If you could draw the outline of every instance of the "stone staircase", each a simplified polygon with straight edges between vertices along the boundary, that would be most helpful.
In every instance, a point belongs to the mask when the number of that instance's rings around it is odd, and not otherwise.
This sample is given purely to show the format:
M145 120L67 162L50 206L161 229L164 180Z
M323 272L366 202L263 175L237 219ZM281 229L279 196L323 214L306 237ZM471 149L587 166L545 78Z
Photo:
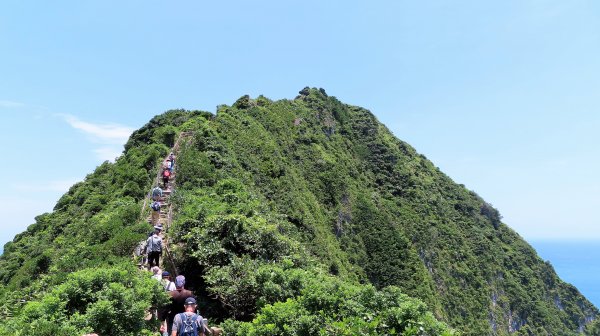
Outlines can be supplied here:
M172 194L175 192L177 172L177 158L182 142L189 138L194 133L190 132L181 132L171 150L175 157L175 163L167 186L164 186L162 180L163 164L168 159L169 155L164 158L158 168L155 180L152 187L159 186L163 187L163 196L158 199L161 205L160 211L157 217L153 218L153 214L154 210L150 209L152 191L149 192L144 202L140 215L145 218L146 222L150 225L149 232L155 226L161 226L162 230L160 235L163 240L163 248L164 252L161 258L160 269L168 269L175 278L178 274L169 245L169 230L172 222L173 212L172 204L170 199ZM143 257L137 264L139 268L147 268ZM139 253L133 253L139 259Z

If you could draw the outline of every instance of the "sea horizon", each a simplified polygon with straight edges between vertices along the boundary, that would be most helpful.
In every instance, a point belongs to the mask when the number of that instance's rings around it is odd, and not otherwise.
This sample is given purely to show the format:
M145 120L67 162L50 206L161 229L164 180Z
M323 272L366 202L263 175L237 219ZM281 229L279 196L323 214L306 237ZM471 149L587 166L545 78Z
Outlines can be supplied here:
M558 275L562 280L575 286L581 293L584 296L597 307L600 307L600 240L549 240L538 239L528 241L535 249L542 259L550 262Z

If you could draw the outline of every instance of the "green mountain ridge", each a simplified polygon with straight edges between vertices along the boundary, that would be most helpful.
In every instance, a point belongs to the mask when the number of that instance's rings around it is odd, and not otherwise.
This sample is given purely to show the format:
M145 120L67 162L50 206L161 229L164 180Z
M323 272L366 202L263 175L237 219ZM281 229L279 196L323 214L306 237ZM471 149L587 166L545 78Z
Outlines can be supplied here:
M573 287L559 279L551 265L538 257L534 249L504 223L498 211L475 193L454 182L408 144L399 140L366 109L341 103L322 89L304 88L294 100L241 97L232 106L220 105L215 116L209 112L174 110L158 116L132 134L121 157L114 164L105 162L58 200L53 212L36 217L36 222L5 246L0 262L0 314L5 322L0 324L0 335L26 334L30 329L41 335L75 335L103 329L102 335L142 335L156 329L156 321L143 321L143 310L166 299L144 273L135 271L130 253L151 228L140 215L142 202L152 184L158 165L182 131L193 134L176 155L177 188L172 197L176 211L172 228L168 232L177 271L184 274L200 299L202 313L221 325L228 335L394 335L455 335L450 326L464 335L598 335L598 310ZM139 297L135 305L126 298Z

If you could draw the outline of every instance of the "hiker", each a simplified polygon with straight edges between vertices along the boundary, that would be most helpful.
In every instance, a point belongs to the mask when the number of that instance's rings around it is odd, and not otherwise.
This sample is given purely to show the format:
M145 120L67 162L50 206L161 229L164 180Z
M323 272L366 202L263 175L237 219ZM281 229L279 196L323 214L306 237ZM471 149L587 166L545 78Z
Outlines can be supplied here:
M169 178L171 174L169 170L170 169L164 169L163 172L162 176L163 180L163 184L165 189L168 189L168 186Z
M153 226L153 230L149 232L148 237L152 237L155 233L155 232L158 228L161 232L165 230L164 229L163 224L159 222L159 223Z
M157 280L157 281L161 282L161 271L159 267L158 266L154 266L151 268L152 274L153 272L152 278Z
M147 239L146 244L146 249L148 256L148 260L149 268L155 266L159 266L160 256L162 252L162 239L160 235L162 228L158 226L154 226L155 232Z
M157 228L161 230L162 232L163 228L162 224L159 223L158 225L154 226L152 231L149 232L148 236L149 238L153 236L154 235ZM147 244L147 241L146 242Z
M184 312L184 303L186 299L190 297L194 297L194 294L190 291L184 288L185 284L185 277L182 275L178 275L175 280L175 285L176 289L174 291L170 291L169 294L171 297L170 304L166 305L159 315L159 319L166 322L166 326L160 327L166 329L169 335L171 335L171 329L173 321L176 315L180 313Z
M159 224L160 212L161 205L159 201L153 201L150 206L153 211L152 210L151 224L153 225L157 225Z
M171 172L173 171L175 163L175 159L174 154L172 151L169 156L169 161L170 159L171 164L170 168Z
M161 188L157 185L156 185L154 189L152 191L152 200L155 201L159 201L162 196L163 196L163 192Z
M144 269L146 268L147 260L146 249L147 243L145 239L138 244L134 250L134 255L137 259L139 258L140 263L137 265L141 268L139 269Z
M170 273L168 271L164 271L162 274L161 284L162 284L165 291L172 291L176 290L175 282L171 281Z
M184 312L177 314L173 321L171 336L189 336L196 335L201 336L210 335L211 332L206 325L202 316L197 314L196 313L196 301L193 297L189 297L184 302Z

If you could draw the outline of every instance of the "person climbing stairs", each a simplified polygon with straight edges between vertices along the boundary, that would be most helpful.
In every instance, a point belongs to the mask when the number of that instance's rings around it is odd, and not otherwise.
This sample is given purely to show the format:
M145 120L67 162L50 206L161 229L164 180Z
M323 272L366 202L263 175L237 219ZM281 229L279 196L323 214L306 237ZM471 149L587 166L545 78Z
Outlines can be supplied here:
M150 202L150 211L146 216L146 221L150 224L152 229L149 228L150 237L156 228L160 229L159 235L162 240L162 250L165 256L161 258L160 269L168 269L176 276L178 273L169 249L169 242L167 233L172 221L172 207L170 198L175 189L177 172L176 173L175 161L176 155L179 151L181 142L193 135L193 132L182 132L179 135L173 147L168 155L164 158L159 166L153 185L153 189L149 192L148 196L144 201L141 212L141 217L146 214L148 202ZM134 252L134 258L139 259L138 267L150 269L145 261L146 246L145 242L141 242ZM164 189L160 187L160 182L163 182L163 174L166 166L169 171L169 182L163 184ZM170 165L166 164L170 161Z
M154 188L150 192L144 202L142 210L142 215L145 213L148 202L152 200L150 213L146 217L146 221L152 226L153 230L152 235L156 234L161 238L162 244L163 258L159 258L158 266L161 270L169 269L171 274L175 277L179 278L177 269L172 256L170 252L168 234L172 221L173 207L172 209L171 197L175 191L176 183L177 171L175 163L176 155L178 154L181 142L193 134L190 132L181 132L169 155L164 159L159 167L154 184ZM216 327L212 327L207 330L213 335L219 335L224 331ZM167 181L164 179L165 166L167 167L169 174ZM143 262L137 265L144 269L146 265ZM159 183L162 180L164 188L160 188ZM146 318L152 318L153 314L149 314ZM152 206L156 201L157 205ZM150 266L146 269L150 270Z

